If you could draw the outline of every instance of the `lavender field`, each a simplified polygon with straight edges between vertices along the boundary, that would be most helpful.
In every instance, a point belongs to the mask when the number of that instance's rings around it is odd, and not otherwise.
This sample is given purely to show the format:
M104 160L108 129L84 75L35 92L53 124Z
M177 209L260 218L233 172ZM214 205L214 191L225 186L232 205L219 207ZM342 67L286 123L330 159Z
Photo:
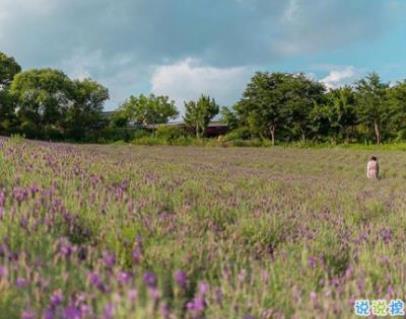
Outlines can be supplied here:
M352 318L354 299L401 298L405 296L406 264L406 153L392 151L378 152L382 168L382 180L375 182L366 180L364 167L370 152L353 150L323 149L318 150L286 149L163 147L74 145L31 142L15 138L1 140L0 153L0 318L64 318L68 319L91 318L242 318Z

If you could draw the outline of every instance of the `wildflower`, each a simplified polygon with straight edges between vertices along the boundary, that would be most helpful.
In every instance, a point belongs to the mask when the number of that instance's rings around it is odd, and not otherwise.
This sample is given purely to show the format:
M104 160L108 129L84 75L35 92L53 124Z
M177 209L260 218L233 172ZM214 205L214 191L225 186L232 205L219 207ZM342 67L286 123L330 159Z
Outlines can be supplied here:
M317 258L313 256L309 256L308 259L308 266L311 268L315 268L317 264Z
M122 271L117 274L116 278L118 282L124 285L124 284L128 284L132 278L132 276L131 274L127 272Z
M70 305L64 309L63 315L63 319L81 319L82 315L80 309L72 305Z
M115 265L116 261L114 254L107 252L103 252L103 261L105 265L107 268L111 268Z
M170 317L170 308L168 304L166 303L162 305L160 311L161 309L161 315L163 319L169 319Z
M88 276L89 282L98 289L103 292L106 292L106 288L102 281L100 277L97 273L93 272L90 272Z
M27 280L24 278L19 277L19 278L16 279L16 286L19 288L24 288L28 286L28 280Z
M384 228L380 230L379 234L381 238L384 242L386 244L388 244L391 240L392 242L392 233L391 229L387 228Z
M188 310L193 312L202 313L205 309L206 304L204 298L202 297L196 297L191 301L187 303L187 308Z
M130 302L135 302L135 299L136 301L138 295L138 291L135 289L130 289L127 294L127 296Z
M182 289L185 289L187 285L187 276L185 272L179 270L177 271L176 271L174 275L175 281Z
M151 272L146 272L143 277L144 281L148 287L156 287L157 281L155 274Z
M21 314L21 318L24 319L35 319L36 317L35 313L30 310L26 310Z
M199 295L201 296L205 296L208 291L209 287L209 285L205 282L201 282L199 285Z
M59 243L58 251L60 255L66 258L69 257L72 253L74 249L68 239L64 238L62 238Z
M106 305L104 309L102 318L105 319L112 319L114 316L114 308L113 304L110 303Z
M51 304L54 308L55 307L59 305L63 302L63 294L61 290L59 289L55 291L54 292L50 298Z

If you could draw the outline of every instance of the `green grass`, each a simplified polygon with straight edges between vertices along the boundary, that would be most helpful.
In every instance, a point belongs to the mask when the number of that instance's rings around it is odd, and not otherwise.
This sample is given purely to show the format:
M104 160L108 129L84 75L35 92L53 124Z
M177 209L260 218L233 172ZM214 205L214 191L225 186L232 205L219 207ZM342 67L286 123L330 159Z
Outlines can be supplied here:
M50 295L58 288L63 289L64 299L60 313L78 293L83 293L87 304L100 316L108 302L115 305L116 318L161 318L160 306L169 304L173 318L191 318L197 315L185 310L185 304L197 294L199 282L206 281L210 287L206 300L205 318L244 318L247 314L259 318L349 318L353 316L351 301L360 298L403 298L405 294L404 277L406 240L406 172L406 154L401 146L347 146L308 148L278 146L269 148L241 147L237 148L162 146L48 144L11 139L3 142L0 159L1 180L0 191L5 194L4 213L0 221L0 247L7 247L6 252L0 255L0 266L7 267L8 276L0 279L0 313L16 319L24 309L32 309L39 317L48 306ZM365 164L371 153L379 157L383 179L373 182L365 178ZM158 277L159 301L152 301L142 279L144 271L153 271ZM87 279L90 271L98 272L108 290L102 294ZM187 288L183 292L173 280L174 271L181 269L188 275ZM115 278L120 271L129 271L135 276L127 286L119 285ZM71 257L60 257L60 244L67 240L74 246ZM110 269L103 264L102 254L107 251L115 255L117 263ZM127 302L130 289L138 289L138 305L135 309ZM132 253L140 240L142 245L140 262L133 262ZM15 280L19 277L27 278L31 285L23 289L16 287ZM29 194L20 201L18 189L26 190ZM10 258L13 252L19 256L16 260ZM31 194L34 185L39 191Z

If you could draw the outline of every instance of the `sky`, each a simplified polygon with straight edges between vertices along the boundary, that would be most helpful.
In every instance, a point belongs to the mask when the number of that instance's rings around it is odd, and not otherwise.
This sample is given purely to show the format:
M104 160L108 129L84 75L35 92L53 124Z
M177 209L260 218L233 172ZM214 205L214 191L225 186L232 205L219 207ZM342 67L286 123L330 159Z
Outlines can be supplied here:
M167 95L174 100L181 111L185 100L195 99L202 94L210 94L220 105L229 106L239 100L246 85L255 71L284 72L302 72L332 88L351 83L373 71L378 72L386 83L406 79L406 0L0 0L0 50L14 57L24 69L48 67L60 69L73 78L93 78L109 88L111 98L104 108L111 111L131 95L150 94Z

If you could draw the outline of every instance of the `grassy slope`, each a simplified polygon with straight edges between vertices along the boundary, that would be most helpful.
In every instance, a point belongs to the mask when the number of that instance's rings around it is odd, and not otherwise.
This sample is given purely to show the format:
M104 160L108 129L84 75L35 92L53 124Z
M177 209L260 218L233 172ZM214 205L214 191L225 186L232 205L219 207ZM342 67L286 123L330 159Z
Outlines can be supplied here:
M404 298L406 206L406 153L373 149L381 162L383 180L369 183L365 177L365 166L370 150L274 148L220 148L71 145L8 141L3 144L0 166L5 197L4 214L0 223L0 243L7 252L0 255L0 265L7 267L8 275L0 279L0 312L15 316L16 309L30 309L40 314L47 306L50 294L59 288L63 289L65 307L74 300L73 295L83 293L95 313L101 313L108 303L114 303L117 318L160 317L160 311L154 312L154 305L142 281L143 271L154 271L158 276L158 290L161 296L160 304L169 303L174 316L191 318L200 315L192 310L186 313L183 306L196 292L198 281L208 281L210 288L206 296L206 318L241 318L249 314L257 318L284 317L310 318L337 317L348 318L352 312L351 301L357 298ZM88 282L89 270L97 271L108 289L107 294ZM174 270L184 270L188 277L187 289L181 290L172 279ZM117 283L116 277L120 271L128 271L136 276L125 287ZM138 289L140 306L134 309L125 297L134 287ZM132 256L137 239L142 240L141 261L134 262ZM102 256L103 252L115 254L116 262L112 268L106 266ZM65 239L74 244L72 254L68 257L60 252ZM18 277L28 279L28 288L20 289L14 284ZM84 250L86 257L82 262L78 257ZM117 301L116 295L122 295L121 301Z

